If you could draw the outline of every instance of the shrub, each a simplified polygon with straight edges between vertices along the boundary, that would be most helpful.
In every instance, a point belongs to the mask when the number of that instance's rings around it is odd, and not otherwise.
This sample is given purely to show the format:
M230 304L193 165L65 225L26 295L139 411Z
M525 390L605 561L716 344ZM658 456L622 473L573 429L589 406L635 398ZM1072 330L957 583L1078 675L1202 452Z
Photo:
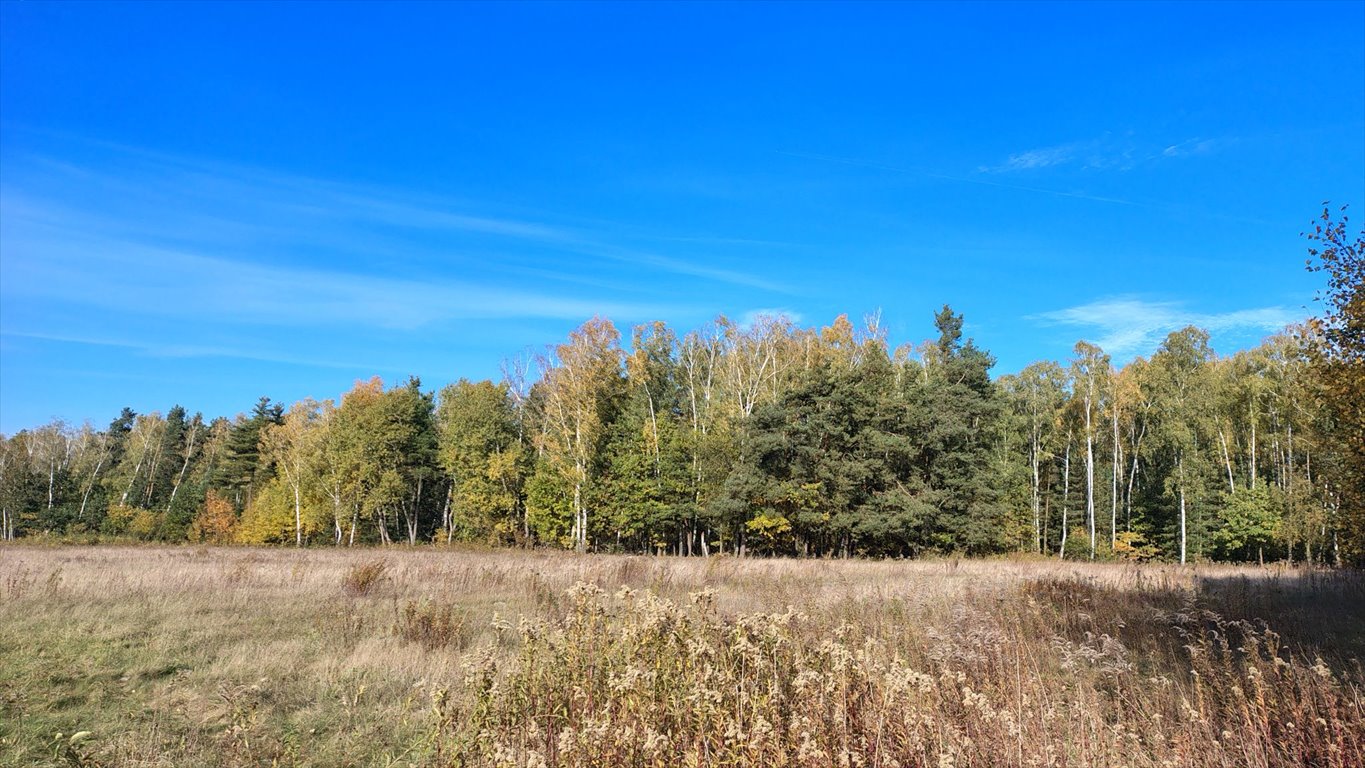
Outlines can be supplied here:
M903 627L880 633L855 609L839 624L797 612L725 616L713 609L714 593L695 593L690 606L625 587L613 598L594 585L579 583L567 593L568 612L562 619L494 624L499 633L520 635L511 658L487 648L473 655L462 692L435 698L440 749L461 766L643 766L698 765L819 767L836 765L895 766L959 765L1306 766L1358 767L1365 752L1365 717L1354 682L1317 659L1311 663L1286 651L1277 634L1157 592L1125 592L1078 580L1054 579L1029 584L983 613L960 605L917 638ZM1175 611L1154 610L1169 600Z
M342 586L347 593L356 596L368 595L378 587L386 578L388 567L386 562L382 560L374 560L349 569L343 579Z
M403 639L420 645L427 650L451 647L457 650L463 649L468 641L465 617L450 605L407 601L401 609L394 632Z
M237 517L231 502L215 491L211 490L207 492L203 508L191 523L188 533L189 540L195 542L220 544L232 541L237 521Z

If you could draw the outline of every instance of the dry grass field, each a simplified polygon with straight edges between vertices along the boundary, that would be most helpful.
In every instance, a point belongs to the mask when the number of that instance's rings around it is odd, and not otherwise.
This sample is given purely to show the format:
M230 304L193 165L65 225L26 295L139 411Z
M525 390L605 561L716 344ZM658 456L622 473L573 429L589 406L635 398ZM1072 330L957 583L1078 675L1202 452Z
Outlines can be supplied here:
M1133 566L1001 561L868 562L677 559L502 551L0 547L0 765L213 766L1338 766L1365 766L1365 582L1359 573L1220 567Z

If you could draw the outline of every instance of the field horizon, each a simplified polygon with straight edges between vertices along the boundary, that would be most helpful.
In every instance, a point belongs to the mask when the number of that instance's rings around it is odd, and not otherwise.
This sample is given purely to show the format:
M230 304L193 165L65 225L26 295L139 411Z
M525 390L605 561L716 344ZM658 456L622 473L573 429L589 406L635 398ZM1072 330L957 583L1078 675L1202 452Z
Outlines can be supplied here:
M1308 568L953 559L906 561L707 558L394 548L334 549L6 545L0 559L0 765L354 765L468 766L671 765L1358 765L1365 754L1362 658L1365 582L1358 572Z

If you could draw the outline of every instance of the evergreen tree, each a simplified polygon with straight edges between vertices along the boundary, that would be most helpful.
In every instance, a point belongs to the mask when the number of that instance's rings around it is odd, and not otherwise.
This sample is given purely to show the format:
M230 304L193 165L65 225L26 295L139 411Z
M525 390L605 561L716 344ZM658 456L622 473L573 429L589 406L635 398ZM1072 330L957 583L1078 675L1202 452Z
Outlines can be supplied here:
M1002 513L990 470L992 445L1000 411L1000 402L988 373L995 360L969 340L962 342L962 317L945 305L934 320L940 338L925 350L924 376L911 384L907 394L911 417L910 432L917 452L912 466L918 481L920 499L933 507L932 519L925 521L924 544L940 551L963 551L978 553L998 550L1004 545L999 524Z
M260 453L260 439L262 431L266 426L282 424L284 407L263 396L258 401L249 417L239 418L229 435L216 477L215 486L228 492L239 512L248 505L254 491L265 484L274 474L268 461L263 460Z

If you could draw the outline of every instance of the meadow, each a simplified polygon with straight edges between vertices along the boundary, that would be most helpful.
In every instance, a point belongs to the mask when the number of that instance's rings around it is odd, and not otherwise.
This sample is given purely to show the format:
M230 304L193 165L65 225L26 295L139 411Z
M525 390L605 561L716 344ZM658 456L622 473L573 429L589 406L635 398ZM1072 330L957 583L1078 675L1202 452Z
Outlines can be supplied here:
M1358 571L988 560L869 561L684 558L399 548L355 550L12 545L0 548L0 764L8 766L1330 766L1365 766L1365 580Z

